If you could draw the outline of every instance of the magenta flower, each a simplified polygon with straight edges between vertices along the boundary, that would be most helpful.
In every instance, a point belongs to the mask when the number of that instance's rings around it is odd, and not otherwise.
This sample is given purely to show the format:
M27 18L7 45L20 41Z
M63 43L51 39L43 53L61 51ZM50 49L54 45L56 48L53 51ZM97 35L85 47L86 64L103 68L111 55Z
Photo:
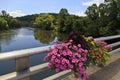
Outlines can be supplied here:
M61 70L58 68L56 68L55 71L58 72Z
M56 72L58 72L71 69L71 70L75 71L76 75L77 73L78 78L85 79L87 78L82 75L86 74L85 71L85 66L82 64L85 64L87 60L87 57L88 51L83 49L80 44L76 45L73 45L72 42L74 41L70 40L69 42L63 43L56 43L56 44L53 49L50 50L48 55L44 58L44 60L48 60L49 62L48 67L50 68L54 68Z

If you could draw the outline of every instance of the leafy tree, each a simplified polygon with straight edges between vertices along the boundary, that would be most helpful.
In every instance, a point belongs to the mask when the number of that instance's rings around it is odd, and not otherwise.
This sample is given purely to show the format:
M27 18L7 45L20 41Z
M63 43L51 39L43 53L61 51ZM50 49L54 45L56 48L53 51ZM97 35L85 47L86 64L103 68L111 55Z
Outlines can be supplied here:
M52 15L48 14L41 14L37 17L36 18L34 22L33 21L33 26L36 27L43 29L48 29L46 30L53 28L50 26L52 26L54 18Z
M8 25L6 20L4 18L0 17L0 31L3 30L8 29Z
M3 22L5 22L3 23L7 25L3 28L5 29L12 28L16 28L21 26L20 23L20 21L19 20L14 18L8 14L4 9L3 11L2 9L1 13L0 17L1 15ZM2 26L1 24L0 26ZM3 19L4 19L5 20L3 20Z
M120 24L120 1L118 0L105 0L106 6L107 6L109 15L108 14L109 18L109 20L108 27L109 25L114 32L112 33L115 34L117 33L117 29L120 29L119 25L120 26L119 22ZM112 24L112 25L111 26L111 24Z
M84 32L84 21L82 17L78 19L74 19L73 24L73 30L75 31L79 31Z
M86 12L85 12L90 19L95 21L98 17L99 16L98 9L97 5L95 4L93 4L93 5L87 8Z
M56 25L58 28L57 27L58 31L65 31L64 26L65 28L65 22L69 14L67 10L68 9L62 8L59 13L56 21Z
M118 0L105 0L105 3L101 3L98 7L96 4L91 5L93 6L88 7L88 8L86 12L88 18L87 22L88 20L87 24L88 22L87 26L88 28L86 29L88 32L89 33L95 36L95 37L100 36L114 35L119 33L120 27L119 28L120 24L119 25L120 21L120 1ZM92 32L96 33L98 34L92 34ZM97 30L94 30L95 29Z
M70 15L72 16L66 16L66 19L64 23L63 31L68 33L73 30L73 26L74 16Z
M16 19L10 19L9 23L8 23L10 28L16 28L21 27L20 21L19 21Z
M98 24L99 16L99 9L97 5L95 4L93 4L93 5L87 8L86 13L88 17L88 22L87 26L88 24L86 31L88 31L88 34L91 36L95 37L99 36L99 25L98 27L99 23Z

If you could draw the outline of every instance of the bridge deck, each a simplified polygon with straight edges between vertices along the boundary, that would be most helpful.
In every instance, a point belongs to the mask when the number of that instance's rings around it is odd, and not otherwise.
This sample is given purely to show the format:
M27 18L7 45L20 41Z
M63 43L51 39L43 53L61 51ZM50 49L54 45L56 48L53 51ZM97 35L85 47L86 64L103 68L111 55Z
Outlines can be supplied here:
M103 67L90 66L87 70L87 72L89 76L90 77L86 80L120 80L120 52L118 53L112 54L109 60L105 66ZM63 80L80 80L78 79L77 79L73 76L75 75L71 75L69 76L68 76L62 79Z

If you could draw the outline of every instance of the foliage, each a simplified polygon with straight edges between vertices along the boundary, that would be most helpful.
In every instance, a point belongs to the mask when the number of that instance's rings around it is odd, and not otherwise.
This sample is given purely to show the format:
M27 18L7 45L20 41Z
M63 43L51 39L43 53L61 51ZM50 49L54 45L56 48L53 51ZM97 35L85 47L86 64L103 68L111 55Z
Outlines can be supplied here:
M106 43L107 42L101 41L96 41L92 38L86 38L87 42L88 40L89 46L89 51L88 49L89 53L89 61L88 59L90 65L91 63L94 64L99 64L97 65L101 64L99 65L105 65L110 55L110 53L109 53L112 49L113 48Z
M11 19L9 22L9 27L12 28L16 28L21 27L20 21L19 21L16 19Z
M6 20L4 18L0 17L0 31L3 30L8 29L8 25Z
M52 21L53 23L54 17L52 15L48 14L41 14L37 17L36 18L33 24L35 27L39 27L39 28L48 30L51 29Z
M98 18L99 14L98 13L98 8L96 4L93 4L93 5L87 8L86 13L88 16L88 17L94 21Z
M69 36L68 40L72 39L73 40L73 44L76 45L81 44L81 47L84 49L88 49L89 48L87 43L85 39L84 40L84 36L82 32L76 32L78 31L74 32L76 31L72 32L69 34Z
M55 21L57 28L58 26L57 31L58 31L62 32L66 30L64 29L66 25L65 23L67 19L69 14L67 10L67 9L62 8L59 13L57 17L56 22Z
M4 30L12 28L17 28L21 26L20 23L20 21L12 17L4 10L2 10L0 16L0 21L1 19L0 23L1 21L0 28L2 30Z
M94 5L88 7L86 11L87 17L88 17L88 21L91 21L87 24L92 27L90 28L92 29L96 29L96 31L91 31L98 34L97 35L91 34L95 36L93 37L104 36L113 35L118 34L118 29L120 29L119 25L120 26L119 22L120 24L120 5L119 7L120 3L119 0L105 0L105 2L100 4L98 7L96 4L92 4ZM91 32L89 28L88 31L90 35L91 33Z
M21 25L24 26L28 26L32 27L33 22L38 15L39 14L36 14L32 15L28 15L20 17L15 18L20 21L21 21Z

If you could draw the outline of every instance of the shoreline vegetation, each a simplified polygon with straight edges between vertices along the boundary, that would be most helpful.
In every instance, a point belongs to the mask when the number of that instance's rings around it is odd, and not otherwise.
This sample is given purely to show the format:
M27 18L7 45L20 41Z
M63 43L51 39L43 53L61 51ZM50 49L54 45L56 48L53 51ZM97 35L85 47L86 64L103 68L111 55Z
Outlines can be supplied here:
M14 18L9 15L5 10L1 11L0 18L0 31L12 28L17 28L23 26L28 26L36 28L39 28L43 30L53 30L57 32L66 33L70 33L72 31L78 31L83 32L85 36L89 36L98 37L104 36L115 35L120 34L120 15L120 2L117 0L105 0L105 2L100 4L99 6L95 4L92 5L87 8L86 13L85 11L86 16L78 16L70 14L66 8L62 8L59 12L60 13L44 13L28 15L20 17L18 17Z
M0 31L12 29L10 28L14 29L12 28L17 28L21 27L21 24L19 20L15 18L14 18L8 14L5 10L2 10L0 13Z

